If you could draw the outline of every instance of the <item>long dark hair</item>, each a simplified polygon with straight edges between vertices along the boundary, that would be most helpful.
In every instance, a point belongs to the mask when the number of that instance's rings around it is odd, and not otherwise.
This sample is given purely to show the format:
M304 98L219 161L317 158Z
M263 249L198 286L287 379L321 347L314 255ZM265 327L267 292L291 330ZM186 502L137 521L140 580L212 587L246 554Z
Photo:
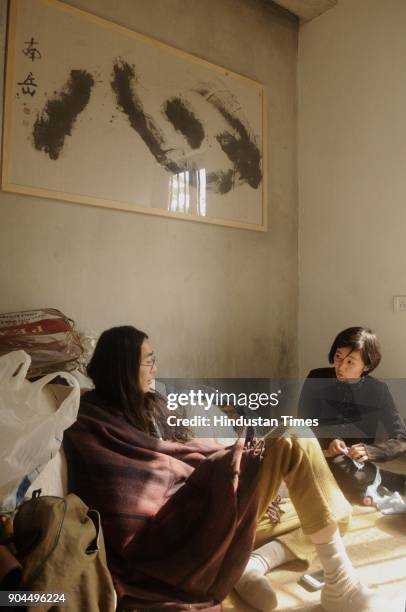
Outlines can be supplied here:
M166 418L170 413L167 408L165 399L157 393L143 393L139 383L139 371L141 359L141 348L144 340L149 338L146 333L131 326L119 326L106 330L101 334L92 357L87 367L87 373L94 382L96 393L110 411L121 413L127 421L140 430L151 435L161 434L164 439L185 440L191 438L189 430L182 428L176 431L167 424Z

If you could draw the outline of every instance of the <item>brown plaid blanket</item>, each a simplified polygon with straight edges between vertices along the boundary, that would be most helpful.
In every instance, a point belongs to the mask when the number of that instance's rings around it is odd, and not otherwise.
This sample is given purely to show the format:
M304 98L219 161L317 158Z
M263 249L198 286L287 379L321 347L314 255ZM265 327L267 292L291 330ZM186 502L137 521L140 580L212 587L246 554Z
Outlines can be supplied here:
M255 534L257 503L257 486L261 454L240 438L232 447L224 448L212 442L196 438L184 443L161 440L143 433L129 424L122 417L107 411L93 391L83 395L77 422L65 432L64 445L68 458L70 491L75 493L89 506L98 510L101 514L109 565L115 584L121 609L130 607L175 610L191 609L200 610L216 609L242 572L252 548Z

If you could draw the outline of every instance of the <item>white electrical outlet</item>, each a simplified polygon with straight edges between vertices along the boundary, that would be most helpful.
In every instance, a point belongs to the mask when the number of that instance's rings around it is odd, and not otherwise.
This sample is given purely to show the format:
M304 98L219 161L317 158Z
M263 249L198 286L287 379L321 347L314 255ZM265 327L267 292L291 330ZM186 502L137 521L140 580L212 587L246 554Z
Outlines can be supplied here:
M405 311L406 313L406 295L399 295L393 297L393 303L394 311L397 312Z

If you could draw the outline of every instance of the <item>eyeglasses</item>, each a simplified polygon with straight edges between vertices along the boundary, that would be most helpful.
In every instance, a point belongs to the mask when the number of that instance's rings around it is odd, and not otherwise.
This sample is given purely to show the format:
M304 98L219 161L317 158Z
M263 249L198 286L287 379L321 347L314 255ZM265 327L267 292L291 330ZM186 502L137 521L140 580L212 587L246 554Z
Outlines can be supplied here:
M156 356L152 356L149 362L147 363L140 363L140 367L141 366L149 367L151 371L153 369L156 363Z

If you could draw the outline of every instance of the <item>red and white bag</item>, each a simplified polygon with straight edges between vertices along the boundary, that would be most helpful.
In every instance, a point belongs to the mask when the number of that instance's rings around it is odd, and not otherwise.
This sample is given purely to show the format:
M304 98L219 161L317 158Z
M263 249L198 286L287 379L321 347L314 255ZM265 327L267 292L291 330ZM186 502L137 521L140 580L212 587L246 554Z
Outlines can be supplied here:
M57 309L38 309L25 311L0 314L0 356L12 351L19 350L25 350L31 357L31 364L27 377L32 378L60 370L72 370L78 367L83 350L79 336L74 326L74 322Z

